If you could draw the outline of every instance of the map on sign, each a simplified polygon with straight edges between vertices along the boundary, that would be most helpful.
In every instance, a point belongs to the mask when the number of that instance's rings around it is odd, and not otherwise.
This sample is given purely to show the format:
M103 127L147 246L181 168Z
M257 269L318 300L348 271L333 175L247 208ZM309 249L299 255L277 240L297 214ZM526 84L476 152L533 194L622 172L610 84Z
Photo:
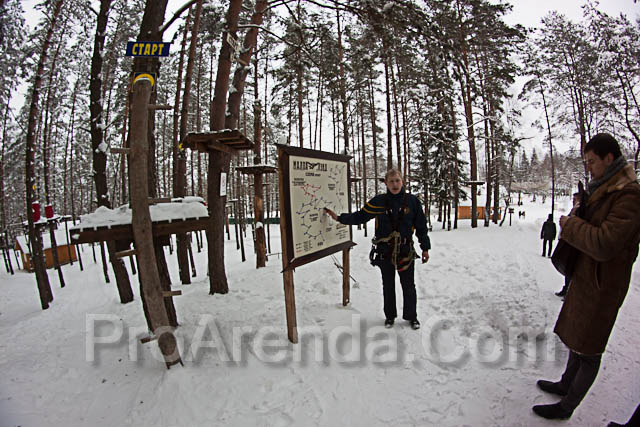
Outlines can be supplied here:
M350 231L349 226L338 223L324 213L324 207L329 208L338 214L349 211L348 176L348 163L309 157L295 156L291 155L289 159L289 175L291 219L291 224L293 240L293 257L297 258L314 253L341 243L350 242Z

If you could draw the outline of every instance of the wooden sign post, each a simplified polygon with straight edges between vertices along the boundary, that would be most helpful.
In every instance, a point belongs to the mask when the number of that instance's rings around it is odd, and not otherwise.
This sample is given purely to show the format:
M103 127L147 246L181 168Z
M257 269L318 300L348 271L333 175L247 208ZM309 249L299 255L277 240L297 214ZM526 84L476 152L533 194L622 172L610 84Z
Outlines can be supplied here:
M350 212L349 164L350 156L288 146L278 144L278 160L280 203L280 219L284 289L288 337L292 343L298 343L293 269L340 251L343 255L342 283L343 293L343 307L350 303L350 292L349 249L353 247L351 227L332 220L323 212L326 207L338 212Z

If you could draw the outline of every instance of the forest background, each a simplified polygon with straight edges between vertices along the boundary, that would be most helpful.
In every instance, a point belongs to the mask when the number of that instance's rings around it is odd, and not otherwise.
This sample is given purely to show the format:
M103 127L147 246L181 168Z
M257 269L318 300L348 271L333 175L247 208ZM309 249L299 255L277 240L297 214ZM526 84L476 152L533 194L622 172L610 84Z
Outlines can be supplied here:
M613 133L622 143L626 154L638 170L640 115L639 91L640 75L640 23L637 2L583 2L580 16L567 16L550 10L534 28L525 28L535 14L525 9L525 4L477 0L405 2L395 1L299 1L277 0L268 3L255 52L249 64L233 64L250 73L242 98L238 127L250 137L259 125L263 138L261 163L275 164L275 142L353 155L352 174L364 178L352 188L357 205L383 188L377 178L391 165L400 168L411 190L439 211L439 219L456 228L458 204L482 204L488 209L509 206L514 191L545 195L569 193L586 176L580 153L589 137L603 130ZM98 207L93 175L95 150L106 155L105 172L109 199L114 206L128 203L127 165L122 156L109 152L126 144L132 59L124 56L126 42L137 38L145 1L98 1L64 1L51 37L51 47L44 66L35 137L35 198L75 218ZM0 221L3 229L25 220L25 154L30 92L40 52L56 2L0 1ZM173 110L155 112L155 149L151 174L156 197L175 194L176 166L180 142L178 132L189 45L197 1L190 8L165 31L164 40L172 42L171 55L162 59L156 89L158 104L170 104ZM201 12L186 121L187 131L209 130L217 61L224 29L225 2L204 1ZM90 102L91 64L98 11L104 2L109 9L100 71L102 116L96 126L104 144L92 148ZM188 194L207 195L206 154L187 152L185 172ZM236 167L253 163L255 155L246 154L231 161L230 197L244 200L244 210L252 212L252 198L247 189L251 179L232 172ZM237 40L252 27L249 20L257 3L244 1ZM267 183L267 206L277 212L277 189L273 179ZM475 186L484 185L486 200L476 201ZM171 2L165 20L186 2Z

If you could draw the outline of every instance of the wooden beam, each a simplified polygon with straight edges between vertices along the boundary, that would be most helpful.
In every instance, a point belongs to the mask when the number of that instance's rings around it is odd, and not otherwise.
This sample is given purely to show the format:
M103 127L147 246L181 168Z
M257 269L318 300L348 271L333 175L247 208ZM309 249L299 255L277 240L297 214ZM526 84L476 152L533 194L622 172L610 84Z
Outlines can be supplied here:
M137 253L135 249L127 249L129 250L120 251L115 253L115 256L118 258L124 258L124 257L136 255Z
M132 229L131 224L123 224L121 225L115 225L108 227L100 227L96 229L88 228L81 231L74 229L70 229L71 240L73 244L115 240L132 241ZM210 222L209 218L202 218L198 219L175 220L171 222L166 221L153 223L152 228L153 237L155 238L179 233L200 230L205 230L210 226Z
M174 290L172 291L163 291L162 293L164 298L170 297L183 295L181 290Z
M236 155L239 153L238 150L232 148L217 141L210 141L207 143L207 147L214 150L219 151L221 151L229 154Z
M148 109L153 110L172 110L173 108L173 106L166 104L150 104L149 106L148 104Z
M157 337L155 336L148 336L141 338L140 341L143 344L148 343L157 339Z
M115 154L123 154L127 155L130 154L131 150L130 148L121 148L113 147L115 148L111 148L110 151Z

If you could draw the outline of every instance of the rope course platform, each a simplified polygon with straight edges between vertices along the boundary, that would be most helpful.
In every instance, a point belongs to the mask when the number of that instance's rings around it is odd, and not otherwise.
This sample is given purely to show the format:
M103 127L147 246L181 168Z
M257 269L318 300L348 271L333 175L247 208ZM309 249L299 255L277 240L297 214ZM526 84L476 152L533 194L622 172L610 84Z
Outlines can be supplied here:
M151 199L149 203L154 203L149 208L152 221L152 234L154 238L161 238L176 234L207 229L210 225L208 212L200 197L188 197L182 200L174 199L170 202L165 203L159 202L163 199ZM131 222L131 210L127 204L116 209L98 208L94 213L83 216L80 223L68 229L72 243L88 243L104 241L133 241L133 230Z
M182 142L182 146L196 151L208 153L214 151L219 151L231 154L238 154L239 151L253 149L254 143L250 140L238 130L224 130L213 132L204 132L200 133L192 132L185 137Z

